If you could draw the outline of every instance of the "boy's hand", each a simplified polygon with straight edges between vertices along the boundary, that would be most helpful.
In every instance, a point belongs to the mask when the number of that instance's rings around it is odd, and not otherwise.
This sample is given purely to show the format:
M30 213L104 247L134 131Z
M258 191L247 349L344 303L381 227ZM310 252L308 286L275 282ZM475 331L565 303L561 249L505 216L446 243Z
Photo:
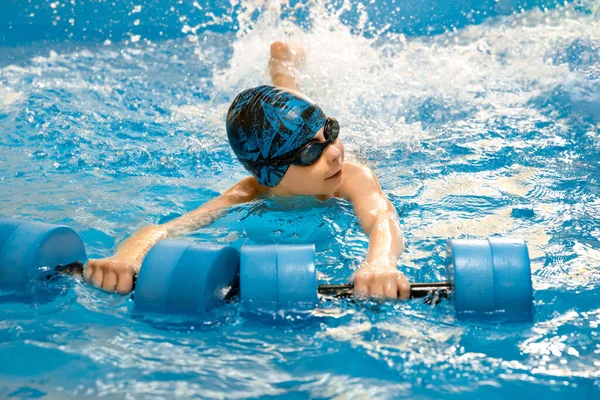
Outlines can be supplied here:
M404 274L397 269L395 265L391 265L386 261L370 263L363 262L360 268L354 273L354 292L357 297L375 296L390 299L398 299L405 300L410 297L410 285Z
M86 281L91 284L99 287L108 292L116 292L122 295L125 295L131 292L133 287L133 276L138 272L133 263L114 256L108 258L89 260L84 270L83 276Z

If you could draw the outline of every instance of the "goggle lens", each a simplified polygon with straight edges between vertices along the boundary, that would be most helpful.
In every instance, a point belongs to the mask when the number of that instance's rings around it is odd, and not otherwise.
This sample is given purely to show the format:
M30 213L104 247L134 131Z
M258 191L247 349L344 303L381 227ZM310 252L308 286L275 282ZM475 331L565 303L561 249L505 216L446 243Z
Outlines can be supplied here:
M310 165L317 161L319 157L320 157L322 153L324 148L317 143L314 143L307 147L302 153L300 159L301 165Z

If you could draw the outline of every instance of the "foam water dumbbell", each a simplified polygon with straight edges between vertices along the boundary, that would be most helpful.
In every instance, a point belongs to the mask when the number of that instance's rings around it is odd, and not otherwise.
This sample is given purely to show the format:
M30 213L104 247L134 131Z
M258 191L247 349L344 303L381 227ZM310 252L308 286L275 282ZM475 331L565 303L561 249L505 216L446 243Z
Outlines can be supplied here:
M160 242L153 247L145 258L140 275L136 277L134 302L137 309L141 311L202 314L221 304L231 288L238 288L237 280L239 272L239 252L234 248L210 244L198 244L188 241L165 240ZM58 272L81 275L87 258L83 242L75 231L68 227L36 222L27 222L11 219L0 219L0 290L22 290L31 280L45 278L50 274Z
M253 309L260 308L274 310L290 308L312 308L318 304L318 294L347 296L352 294L353 284L316 286L315 251L312 245L296 246L292 245L242 246L241 253L232 247L182 241L164 240L154 246L146 257L136 283L134 300L137 309L144 311L192 314L201 314L209 311L223 302L239 287L241 301L247 307ZM434 292L452 296L458 318L467 319L483 319L498 318L509 321L531 320L533 297L528 252L524 241L493 238L482 240L448 240L446 262L451 282L411 283L411 298L422 297ZM24 222L11 219L0 219L0 289L21 289L29 281L57 266L77 265L80 274L87 258L83 244L77 233L68 227L34 222Z
M532 319L532 303L533 299L529 260L527 248L523 241L507 239L493 238L482 240L448 240L446 262L451 282L412 283L410 298L423 297L433 292L439 292L446 298L449 294L453 298L456 314L459 319L499 319L507 321L528 321ZM317 286L316 271L314 265L314 246L242 246L240 262L240 299L245 306L252 309L312 308L318 303L317 293L328 295L352 296L353 284Z

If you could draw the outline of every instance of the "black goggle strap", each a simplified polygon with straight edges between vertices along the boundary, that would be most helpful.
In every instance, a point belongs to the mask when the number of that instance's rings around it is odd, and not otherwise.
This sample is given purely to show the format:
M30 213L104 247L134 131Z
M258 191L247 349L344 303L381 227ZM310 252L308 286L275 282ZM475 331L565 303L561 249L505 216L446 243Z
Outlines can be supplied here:
M283 164L289 163L294 160L298 157L300 152L304 147L294 150L293 156L282 158L273 158L268 160L258 161L257 162L251 161L248 163L255 167L271 166L275 167L279 166Z

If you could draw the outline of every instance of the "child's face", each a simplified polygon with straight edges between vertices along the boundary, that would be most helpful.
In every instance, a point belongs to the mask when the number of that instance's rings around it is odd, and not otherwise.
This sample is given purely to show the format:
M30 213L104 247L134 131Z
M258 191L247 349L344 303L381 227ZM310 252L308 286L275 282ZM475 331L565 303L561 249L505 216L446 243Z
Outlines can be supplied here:
M314 195L312 196L332 194L340 188L343 177L341 171L344 158L344 147L342 142L339 138L325 149L318 160L313 164L309 166L303 166L291 165L278 185L273 188L272 192L277 195ZM324 142L325 138L323 132L322 127L313 138Z

